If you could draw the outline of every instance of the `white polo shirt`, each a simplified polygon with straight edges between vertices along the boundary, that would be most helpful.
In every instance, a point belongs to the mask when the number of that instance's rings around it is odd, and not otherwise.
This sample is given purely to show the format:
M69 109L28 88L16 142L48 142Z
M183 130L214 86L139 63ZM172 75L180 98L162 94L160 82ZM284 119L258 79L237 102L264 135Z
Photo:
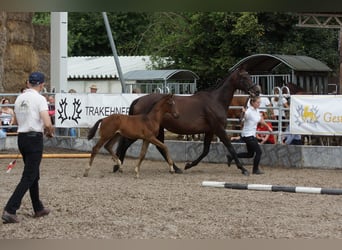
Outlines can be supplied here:
M18 124L18 132L21 133L29 132L33 131L38 132L43 132L44 128L44 124L40 116L40 112L43 111L48 110L48 106L46 98L39 93L33 89L27 89L24 93L18 96L15 102L14 110Z
M258 122L261 120L260 110L258 109L256 109L252 106L251 106L245 111L243 130L242 128L241 136L244 137L252 136L256 136L256 130Z

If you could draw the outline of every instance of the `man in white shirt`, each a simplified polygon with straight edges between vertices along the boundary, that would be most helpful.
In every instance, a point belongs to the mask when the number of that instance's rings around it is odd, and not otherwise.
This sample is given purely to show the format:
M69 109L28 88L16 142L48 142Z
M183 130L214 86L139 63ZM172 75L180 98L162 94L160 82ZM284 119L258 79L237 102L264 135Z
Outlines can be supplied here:
M27 191L29 191L34 213L33 217L36 218L48 215L50 211L49 209L44 207L39 197L40 162L41 162L43 151L43 134L49 137L53 136L54 131L48 111L48 106L45 97L39 93L44 87L44 75L39 72L33 72L29 77L29 87L25 92L18 96L15 102L15 121L18 125L18 146L24 162L24 170L21 179L9 200L8 201L3 212L2 219L5 223L18 223L19 219L17 218L16 211L20 208L22 200Z

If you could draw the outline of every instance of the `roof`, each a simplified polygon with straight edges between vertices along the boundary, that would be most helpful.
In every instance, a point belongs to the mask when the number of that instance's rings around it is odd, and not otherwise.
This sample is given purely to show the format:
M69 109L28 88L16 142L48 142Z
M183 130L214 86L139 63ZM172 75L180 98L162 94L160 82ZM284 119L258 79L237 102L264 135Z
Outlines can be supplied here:
M233 70L242 65L246 66L246 70L251 73L256 72L269 72L281 64L284 64L295 71L323 72L329 72L333 70L327 66L327 65L320 61L311 57L305 56L292 55L264 54L256 54L247 57L241 60L230 69Z
M115 62L114 57L112 56L95 56L91 57L68 57L67 61L68 79L115 79L119 78L119 76ZM152 64L149 56L119 56L119 60L121 68L123 74L130 71L135 70L145 70L149 68Z
M123 75L124 79L129 81L138 80L165 80L163 81L172 80L190 80L199 79L198 75L197 75L193 72L188 70L178 69L172 69L170 70L136 70L128 72Z

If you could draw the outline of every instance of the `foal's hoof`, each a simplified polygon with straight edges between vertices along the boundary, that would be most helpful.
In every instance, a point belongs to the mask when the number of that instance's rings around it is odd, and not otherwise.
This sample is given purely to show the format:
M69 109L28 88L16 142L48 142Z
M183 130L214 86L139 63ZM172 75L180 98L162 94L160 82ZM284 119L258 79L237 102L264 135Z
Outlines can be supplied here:
M249 176L249 172L246 170L242 170L242 174L246 176Z
M113 167L113 171L114 173L118 171L120 168L120 166L118 165L114 165Z
M191 168L194 166L190 163L186 163L184 170L185 169L186 170Z
M84 173L83 176L84 177L88 177L88 173Z

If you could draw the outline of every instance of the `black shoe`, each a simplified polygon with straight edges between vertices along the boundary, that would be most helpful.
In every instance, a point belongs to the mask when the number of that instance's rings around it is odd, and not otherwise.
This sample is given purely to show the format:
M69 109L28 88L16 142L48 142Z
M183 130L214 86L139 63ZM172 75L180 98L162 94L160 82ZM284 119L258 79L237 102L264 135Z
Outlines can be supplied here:
M259 175L264 174L264 172L258 169L257 170L253 170L253 174Z
M226 155L227 159L227 163L228 167L230 167L233 160L233 159L230 155Z
M11 214L6 211L4 211L2 217L3 222L4 224L11 223L19 223L19 219L17 218L16 214Z

